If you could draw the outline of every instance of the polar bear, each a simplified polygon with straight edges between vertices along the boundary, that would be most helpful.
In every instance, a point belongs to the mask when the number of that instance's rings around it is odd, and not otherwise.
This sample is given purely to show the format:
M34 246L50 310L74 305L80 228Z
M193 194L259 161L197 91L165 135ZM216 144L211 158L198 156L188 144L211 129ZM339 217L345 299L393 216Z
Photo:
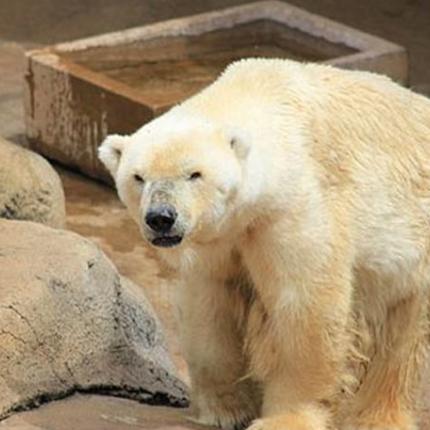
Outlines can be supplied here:
M324 430L329 428L371 430L411 430L417 428L414 413L420 370L426 354L428 292L430 277L430 101L381 76L367 72L347 71L330 66L271 59L248 59L234 63L210 86L128 136L109 135L100 147L99 156L115 180L119 195L138 224L148 245L155 248L163 260L180 272L185 287L180 289L181 337L192 380L192 403L196 421L231 429L250 424L251 430Z

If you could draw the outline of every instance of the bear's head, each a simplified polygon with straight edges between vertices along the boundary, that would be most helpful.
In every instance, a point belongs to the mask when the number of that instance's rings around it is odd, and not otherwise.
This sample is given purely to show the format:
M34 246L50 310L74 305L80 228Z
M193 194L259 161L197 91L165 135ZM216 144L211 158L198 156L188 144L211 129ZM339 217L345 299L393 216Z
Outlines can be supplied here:
M242 137L229 130L218 127L207 120L185 115L176 115L170 112L150 122L131 136L109 135L99 148L99 157L114 178L119 196L139 226L145 239L153 245L159 247L173 247L185 242L207 243L218 237L230 214L234 211L235 201L243 179L243 166L248 154L248 146Z

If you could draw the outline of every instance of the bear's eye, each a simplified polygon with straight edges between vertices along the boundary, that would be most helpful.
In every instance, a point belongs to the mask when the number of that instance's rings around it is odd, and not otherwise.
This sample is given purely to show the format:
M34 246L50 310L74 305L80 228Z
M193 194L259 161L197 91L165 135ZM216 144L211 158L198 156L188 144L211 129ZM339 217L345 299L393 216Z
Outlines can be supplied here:
M200 173L202 172L197 171L193 172L189 177L189 180L192 180L193 181L197 179L201 178L202 174Z
M140 184L143 184L144 182L144 181L143 177L138 174L134 174L133 177L136 182Z

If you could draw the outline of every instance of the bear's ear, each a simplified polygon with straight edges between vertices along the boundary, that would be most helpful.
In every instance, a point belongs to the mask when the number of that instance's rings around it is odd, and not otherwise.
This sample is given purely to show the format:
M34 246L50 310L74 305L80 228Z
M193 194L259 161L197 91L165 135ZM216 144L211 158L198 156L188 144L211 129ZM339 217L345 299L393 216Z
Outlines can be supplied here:
M243 136L236 134L235 134L230 137L230 145L239 159L245 159L248 155L250 148L249 144Z
M113 134L107 136L98 149L98 156L101 161L111 174L115 179L121 156L125 146L130 140L130 136L122 136L117 134Z

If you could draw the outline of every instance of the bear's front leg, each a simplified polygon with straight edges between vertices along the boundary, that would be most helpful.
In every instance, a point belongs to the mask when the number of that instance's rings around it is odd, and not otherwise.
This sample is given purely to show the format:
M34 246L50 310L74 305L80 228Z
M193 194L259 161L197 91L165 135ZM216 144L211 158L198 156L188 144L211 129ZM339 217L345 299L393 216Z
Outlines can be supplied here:
M246 308L246 300L235 285L226 285L224 281L200 276L186 278L185 284L181 290L179 300L181 315L181 342L189 369L191 381L191 407L194 416L192 420L203 424L219 426L225 429L238 429L250 423L259 413L261 398L256 384L246 375L248 371L247 362L243 355L243 332L240 328L240 321Z
M350 341L347 330L351 304L350 263L345 248L328 246L329 255L322 255L323 247L315 248L304 243L305 239L295 248L294 237L288 238L287 233L277 232L271 238L254 236L244 252L245 262L251 273L259 299L252 307L249 315L246 341L250 356L252 374L262 382L263 392L262 417L251 425L250 430L326 430L333 425L329 403L334 400L344 375L346 358ZM278 236L289 246L287 250L277 240Z

